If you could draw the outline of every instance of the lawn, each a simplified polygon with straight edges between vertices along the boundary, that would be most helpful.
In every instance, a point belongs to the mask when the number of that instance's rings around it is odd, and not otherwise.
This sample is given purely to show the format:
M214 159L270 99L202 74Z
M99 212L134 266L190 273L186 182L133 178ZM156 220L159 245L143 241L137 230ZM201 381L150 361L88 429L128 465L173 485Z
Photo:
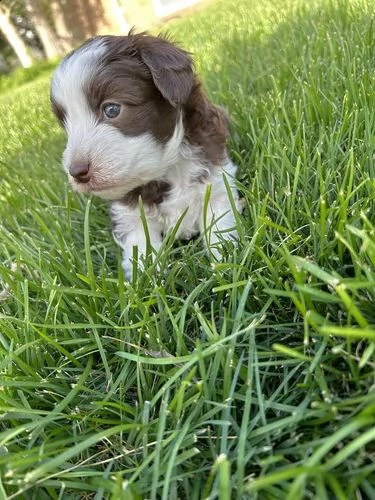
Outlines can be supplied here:
M245 200L245 212L238 222L241 243L220 265L210 262L199 239L184 245L166 240L156 271L152 264L130 284L122 279L119 251L111 238L105 203L79 196L71 192L59 164L65 138L49 109L49 74L0 95L0 290L0 499L202 499L340 499L375 499L375 111L375 27L372 0L222 0L188 17L171 22L166 28L193 54L211 99L229 109L232 124L231 155L240 167L239 188Z

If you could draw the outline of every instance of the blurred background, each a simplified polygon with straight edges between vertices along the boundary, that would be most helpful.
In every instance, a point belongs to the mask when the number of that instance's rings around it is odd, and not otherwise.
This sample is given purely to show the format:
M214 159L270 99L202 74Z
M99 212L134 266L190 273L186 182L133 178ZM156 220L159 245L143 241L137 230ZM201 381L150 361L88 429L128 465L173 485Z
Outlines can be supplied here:
M149 29L164 22L169 18L182 15L207 3L210 0L0 0L0 75L8 74L16 68L30 68L36 62L56 60L88 38L97 34L116 34L127 33L133 25L139 30Z

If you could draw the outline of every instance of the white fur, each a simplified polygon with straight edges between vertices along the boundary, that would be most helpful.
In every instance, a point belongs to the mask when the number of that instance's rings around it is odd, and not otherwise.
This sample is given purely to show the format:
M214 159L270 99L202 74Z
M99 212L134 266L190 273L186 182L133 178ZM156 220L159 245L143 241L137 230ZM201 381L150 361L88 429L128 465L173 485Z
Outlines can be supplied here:
M239 210L238 194L233 184L236 168L229 160L221 167L211 167L201 162L199 152L184 141L184 132L181 116L176 126L172 138L164 145L158 142L148 132L136 137L126 136L116 128L107 123L99 123L91 110L84 91L86 85L95 70L95 63L104 50L100 42L93 41L89 46L84 46L60 65L53 78L51 92L53 99L65 109L65 123L68 139L63 158L63 166L75 191L94 194L111 201L111 214L114 224L114 238L123 250L123 266L126 277L131 279L133 246L138 246L138 256L146 253L146 239L139 208L131 208L118 200L135 188L154 180L166 181L172 186L168 196L160 205L144 206L151 243L156 250L160 247L163 234L172 229L184 213L177 235L186 239L197 233L206 233L205 242L212 250L215 257L221 257L217 245L221 237L228 239L236 238L235 219L223 177L227 177L235 204ZM78 183L69 173L69 167L76 162L90 162L92 172L90 182ZM207 213L203 210L209 184L211 192Z
M223 177L227 178L237 210L241 210L237 191L233 183L234 176L236 172L236 166L228 161L224 168L218 168L207 179L207 183L198 183L192 180L191 174L204 171L204 166L181 157L178 163L170 167L165 178L173 186L167 199L157 206L149 207L144 207L148 230L153 248L157 251L162 241L162 235L173 229L179 223L177 237L188 239L199 233L205 234L205 242L216 259L221 259L220 244L220 239L236 239L237 235L235 219ZM146 255L146 239L139 207L131 208L120 202L113 202L111 206L111 215L115 224L114 235L116 241L123 250L123 267L126 277L130 280L132 273L132 266L133 246L138 245L138 256ZM211 191L206 213L203 209L209 184Z

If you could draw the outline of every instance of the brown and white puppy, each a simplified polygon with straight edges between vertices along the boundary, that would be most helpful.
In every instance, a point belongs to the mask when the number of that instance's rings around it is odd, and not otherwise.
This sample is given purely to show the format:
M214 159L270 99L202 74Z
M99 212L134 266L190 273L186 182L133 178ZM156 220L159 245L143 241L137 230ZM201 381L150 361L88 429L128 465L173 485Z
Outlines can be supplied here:
M185 238L206 231L206 239L215 256L220 257L219 238L236 239L235 220L230 197L239 210L238 193L234 186L236 167L229 159L226 147L228 128L225 113L208 100L195 73L190 55L166 39L130 32L129 36L99 36L89 40L63 60L54 73L51 86L51 99L53 110L67 132L67 144L63 156L63 165L75 190L82 193L91 193L110 201L114 238L123 250L123 266L126 277L131 278L133 246L138 246L138 255L146 253L146 236L141 218L140 198L143 204L152 247L158 250L162 241L162 235L179 223L177 236ZM208 209L204 211L207 189L211 185ZM226 188L224 177L228 179L231 195Z

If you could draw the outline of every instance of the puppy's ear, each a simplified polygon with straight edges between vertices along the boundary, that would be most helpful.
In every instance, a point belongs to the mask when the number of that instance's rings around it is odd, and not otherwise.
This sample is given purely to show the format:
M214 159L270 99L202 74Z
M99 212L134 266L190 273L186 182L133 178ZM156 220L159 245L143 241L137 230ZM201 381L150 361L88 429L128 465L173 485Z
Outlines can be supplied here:
M150 71L155 85L166 100L173 106L177 106L186 103L193 88L194 82L194 74L192 61L188 53L165 39L151 37L146 41L144 36L140 49L140 54L143 61L146 64Z
M222 108L211 103L204 93L200 83L197 81L185 107L184 120L186 138L191 145L198 147L203 157L209 164L214 165L222 164L227 158L226 142L229 136L229 120L226 111Z

